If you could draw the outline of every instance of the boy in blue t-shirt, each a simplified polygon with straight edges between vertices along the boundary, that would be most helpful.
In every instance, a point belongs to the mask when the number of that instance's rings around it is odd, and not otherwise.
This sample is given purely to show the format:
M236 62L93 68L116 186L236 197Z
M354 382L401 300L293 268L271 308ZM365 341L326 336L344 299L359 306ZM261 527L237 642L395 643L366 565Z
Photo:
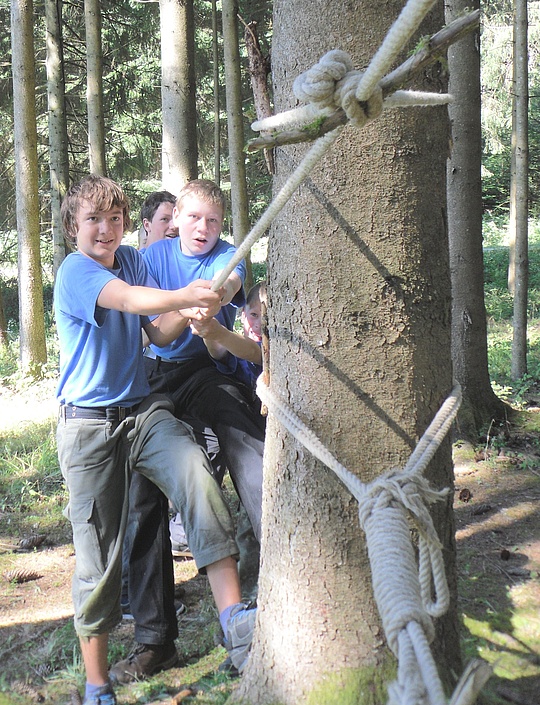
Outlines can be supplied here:
M122 541L127 517L127 494L132 470L143 474L164 492L183 515L193 554L199 570L207 573L233 659L246 660L256 613L242 605L236 561L237 549L231 516L205 455L193 439L190 429L172 416L172 404L162 396L151 394L144 370L141 349L141 326L154 344L165 345L184 327L184 319L177 310L193 306L215 310L227 291L211 292L211 282L200 280L170 291L157 289L141 255L133 248L120 245L129 221L128 201L120 187L110 179L92 175L70 188L62 204L62 219L66 237L78 247L60 266L55 285L55 310L60 346L60 376L57 392L60 408L57 436L60 466L69 491L68 516L72 523L76 562L72 588L75 617L87 679L84 705L113 705L117 702L107 673L108 632L121 620L120 602Z
M176 418L193 418L214 432L236 490L259 540L262 499L262 464L265 428L265 420L253 407L245 386L230 376L219 373L201 337L193 334L189 326L192 321L206 318L209 314L196 307L179 311L184 317L184 330L169 345L151 344L145 358L145 366L152 392L166 394L172 400ZM213 279L228 264L236 249L220 238L225 210L225 197L217 185L208 180L194 180L186 184L179 194L172 220L179 231L179 238L154 242L143 255L149 271L160 288L173 290L197 279ZM169 578L170 570L163 571L164 561L172 561L168 527L168 516L159 495L143 477L138 477L130 493L130 524L134 528L129 569L129 602L135 622L135 638L140 645L142 636L153 635L153 647L165 647L167 622L166 613L174 612L174 583ZM228 329L233 330L237 307L244 304L242 285L246 266L241 262L227 279L217 320ZM127 659L116 664L110 673L119 681L125 683L154 673L157 661L139 657L138 648ZM145 549L145 535L156 536L151 553ZM149 595L157 597L151 604ZM157 668L167 667L158 663Z

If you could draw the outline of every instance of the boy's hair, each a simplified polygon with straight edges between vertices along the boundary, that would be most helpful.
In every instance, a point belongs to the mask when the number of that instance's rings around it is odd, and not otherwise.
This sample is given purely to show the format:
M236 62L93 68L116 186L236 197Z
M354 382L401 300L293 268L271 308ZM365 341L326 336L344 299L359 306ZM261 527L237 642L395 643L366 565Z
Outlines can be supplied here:
M121 187L111 179L103 176L91 174L69 188L63 200L61 207L61 217L65 240L72 246L77 238L77 214L82 201L88 201L92 203L96 210L107 211L113 208L121 208L123 212L123 223L125 232L129 229L131 224L129 212L129 202Z
M176 197L168 191L164 190L154 192L148 195L141 206L141 220L143 223L145 219L151 221L160 205L163 203L170 203L174 205L176 204Z
M194 196L202 200L207 203L220 206L224 216L227 204L225 195L216 183L210 180L202 179L196 179L186 183L179 193L176 202L177 209L181 210L185 198Z
M246 297L245 307L251 307L257 302L263 301L266 295L266 282L260 282L251 287Z

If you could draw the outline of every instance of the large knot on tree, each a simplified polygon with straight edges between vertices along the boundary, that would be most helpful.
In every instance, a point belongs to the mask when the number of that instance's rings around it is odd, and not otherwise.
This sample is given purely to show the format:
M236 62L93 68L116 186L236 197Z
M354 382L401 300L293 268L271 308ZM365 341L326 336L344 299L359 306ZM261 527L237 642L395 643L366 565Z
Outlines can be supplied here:
M361 82L364 72L355 69L348 53L341 50L335 49L325 54L316 64L296 78L293 83L293 91L297 99L307 103L311 103L320 109L329 108L334 109L343 109L349 121L359 129L382 114L384 97L381 86L377 83L368 95Z

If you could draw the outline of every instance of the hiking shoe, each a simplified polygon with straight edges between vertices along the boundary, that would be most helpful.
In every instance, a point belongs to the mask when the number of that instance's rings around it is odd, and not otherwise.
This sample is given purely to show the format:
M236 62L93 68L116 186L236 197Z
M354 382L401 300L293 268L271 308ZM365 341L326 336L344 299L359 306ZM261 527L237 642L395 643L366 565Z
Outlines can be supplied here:
M119 662L112 667L109 673L110 680L114 683L123 684L128 684L138 680L142 680L161 671L169 669L179 664L179 658L173 641L171 643L163 645L138 644L131 654L125 659Z
M102 687L97 693L90 697L85 697L83 700L83 705L117 705L116 697L109 683Z
M228 652L233 666L241 673L246 665L252 640L256 616L257 612L256 608L250 609L244 604L237 604L232 610L227 623L227 629L225 635L224 645Z
M219 665L217 669L219 673L223 673L227 675L232 678L238 677L240 675L238 670L233 664L230 656L226 656L228 657Z

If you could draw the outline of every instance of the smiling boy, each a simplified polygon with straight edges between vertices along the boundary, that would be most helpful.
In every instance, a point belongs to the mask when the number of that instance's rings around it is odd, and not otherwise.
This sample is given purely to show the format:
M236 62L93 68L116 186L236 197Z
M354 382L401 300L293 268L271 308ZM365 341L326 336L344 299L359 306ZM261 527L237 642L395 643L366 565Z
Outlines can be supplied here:
M121 621L120 599L122 542L127 516L127 493L132 472L142 473L170 499L177 510L181 511L198 570L207 573L218 611L226 627L230 648L246 652L251 641L255 612L242 605L236 562L238 552L230 512L215 480L207 457L193 439L190 429L171 414L172 406L164 397L151 394L144 371L141 349L141 326L153 343L167 344L186 323L177 310L191 306L217 309L225 291L211 292L211 281L197 280L188 286L167 291L157 289L139 252L120 243L129 222L128 202L120 186L106 177L90 176L69 189L61 207L65 236L78 248L65 259L56 276L54 300L60 347L60 376L57 392L60 408L57 436L60 466L69 491L67 514L72 523L76 560L72 587L76 630L79 637L87 678L84 705L113 705L117 702L107 673L108 632ZM241 631L241 644L234 640ZM152 321L147 316L162 313Z
M252 407L250 401L251 391L231 377L219 373L201 337L193 334L189 327L192 318L201 315L196 308L186 308L179 312L184 318L185 330L168 345L152 344L150 356L145 357L145 366L152 391L169 397L173 403L175 416L192 418L214 431L236 490L247 512L256 536L259 541L262 500L262 464L265 428L264 419ZM168 666L163 655L169 653L171 646L167 641L167 614L173 612L174 585L170 579L170 570L163 570L164 561L172 562L170 542L166 533L169 518L162 510L159 495L143 477L138 477L131 491L130 525L136 526L133 536L129 573L129 601L135 621L135 637L139 644L131 655L111 669L111 676L124 683L147 676ZM208 180L196 180L187 183L180 192L173 213L173 220L179 231L179 239L157 241L145 252L144 257L153 278L162 289L173 290L199 279L213 279L229 262L235 251L235 247L220 239L225 210L225 197L217 185ZM241 262L228 278L221 296L221 309L214 315L229 330L233 329L237 308L244 303L242 286L246 266ZM234 666L241 672L247 660L248 649L241 656L232 658ZM152 553L144 550L146 533L156 536ZM150 605L149 595L159 595L161 614L156 614L157 600Z

